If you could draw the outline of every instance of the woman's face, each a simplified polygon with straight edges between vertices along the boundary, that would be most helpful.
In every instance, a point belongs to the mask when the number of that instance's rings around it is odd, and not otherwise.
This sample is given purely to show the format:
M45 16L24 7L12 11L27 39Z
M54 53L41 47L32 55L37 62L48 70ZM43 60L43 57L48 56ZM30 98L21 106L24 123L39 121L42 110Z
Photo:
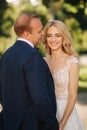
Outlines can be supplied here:
M62 48L63 40L63 39L60 33L56 27L55 26L51 26L47 31L46 39L47 41L48 46L53 50L58 50L56 49Z

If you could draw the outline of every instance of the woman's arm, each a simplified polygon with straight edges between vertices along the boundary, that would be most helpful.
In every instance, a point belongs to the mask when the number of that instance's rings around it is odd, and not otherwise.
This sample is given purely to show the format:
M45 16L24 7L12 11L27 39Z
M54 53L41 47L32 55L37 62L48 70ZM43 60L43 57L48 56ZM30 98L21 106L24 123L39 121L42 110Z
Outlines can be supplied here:
M60 123L60 129L58 130L63 130L64 127L72 111L76 101L77 93L78 89L78 85L79 71L79 64L75 63L72 63L70 66L70 70L69 77L70 75L69 79L70 77L69 84L69 88L68 86L69 90L69 94L68 101L64 114L62 119Z

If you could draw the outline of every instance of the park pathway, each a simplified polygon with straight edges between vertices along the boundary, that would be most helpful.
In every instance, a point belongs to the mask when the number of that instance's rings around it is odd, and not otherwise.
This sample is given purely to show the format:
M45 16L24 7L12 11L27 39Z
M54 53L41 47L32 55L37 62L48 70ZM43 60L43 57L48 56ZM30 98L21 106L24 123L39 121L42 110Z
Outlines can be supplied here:
M86 130L87 130L87 92L83 92L81 93L82 92L78 93L76 105L77 110L83 125L85 129ZM84 54L80 56L80 65L87 66L87 54Z
M83 93L78 93L76 105L77 110L81 120L84 128L86 129L84 130L87 130L87 92L81 92Z

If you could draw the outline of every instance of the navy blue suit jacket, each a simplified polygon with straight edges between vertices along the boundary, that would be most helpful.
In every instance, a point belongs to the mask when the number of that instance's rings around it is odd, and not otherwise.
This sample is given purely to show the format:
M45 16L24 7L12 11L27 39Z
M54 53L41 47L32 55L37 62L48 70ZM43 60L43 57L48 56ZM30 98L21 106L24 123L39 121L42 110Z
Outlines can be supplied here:
M53 80L48 67L44 60L39 53L35 48L33 48L25 42L21 41L16 41L16 43L5 52L1 59L0 72L0 83L2 96L3 114L4 129L7 130L28 130L26 129L33 130L58 130L58 123L56 117L56 103L54 91L54 87Z

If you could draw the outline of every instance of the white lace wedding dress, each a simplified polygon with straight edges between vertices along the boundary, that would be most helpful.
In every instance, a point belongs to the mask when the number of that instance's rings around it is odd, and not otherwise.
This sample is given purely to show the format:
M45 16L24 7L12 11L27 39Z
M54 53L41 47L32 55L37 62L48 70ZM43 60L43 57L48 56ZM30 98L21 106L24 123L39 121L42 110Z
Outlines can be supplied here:
M59 122L60 122L65 110L68 98L68 92L69 94L68 89L69 77L69 73L70 65L72 63L79 63L78 59L76 57L72 57L72 56L68 58L66 63L65 67L59 70L54 72L52 75L54 80L55 90L56 97L57 101L57 118ZM64 128L64 130L83 130L83 127L80 120L77 112L75 106L70 116L69 117L69 118Z

